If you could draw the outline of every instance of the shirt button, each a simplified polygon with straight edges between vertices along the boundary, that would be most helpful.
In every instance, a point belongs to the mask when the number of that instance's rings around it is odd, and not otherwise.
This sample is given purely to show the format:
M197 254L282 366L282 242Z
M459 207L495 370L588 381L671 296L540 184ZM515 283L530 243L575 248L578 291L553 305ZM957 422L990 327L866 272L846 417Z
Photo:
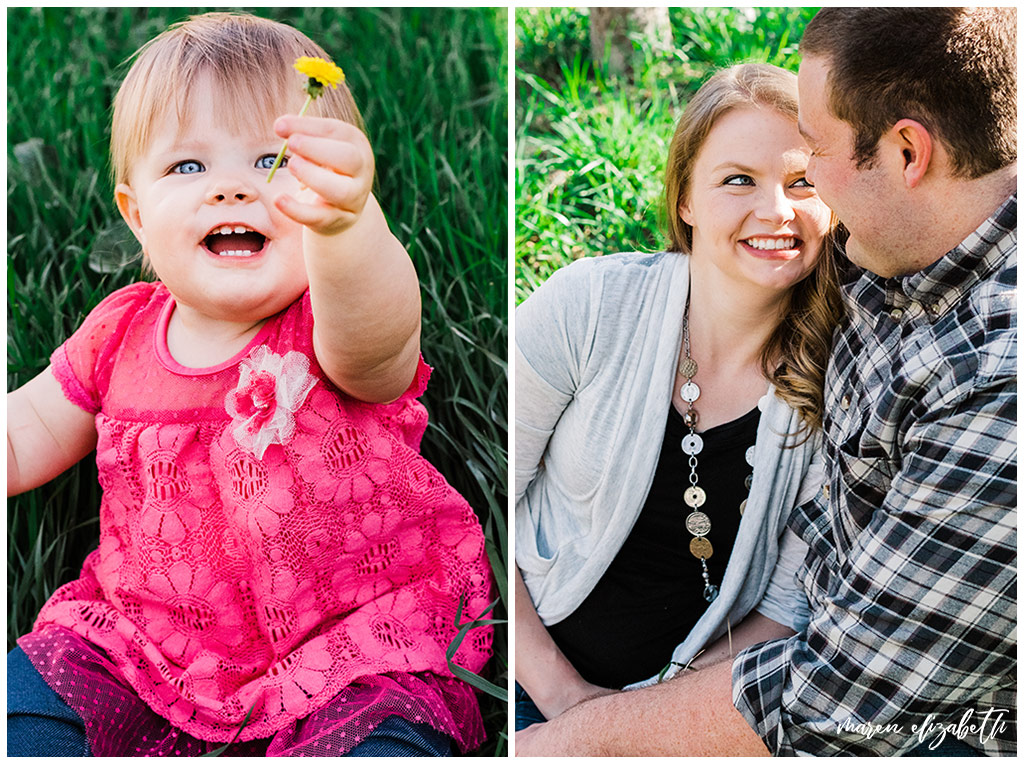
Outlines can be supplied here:
M825 484L822 488L822 494L825 499L828 500L830 495L830 490L829 485Z
M904 311L899 308L894 308L890 313L890 317L895 321L899 321L902 316Z
M936 316L940 313L940 307L938 303L928 305L928 311L931 315Z
M840 402L840 407L845 411L849 409L851 401L849 396L844 395Z

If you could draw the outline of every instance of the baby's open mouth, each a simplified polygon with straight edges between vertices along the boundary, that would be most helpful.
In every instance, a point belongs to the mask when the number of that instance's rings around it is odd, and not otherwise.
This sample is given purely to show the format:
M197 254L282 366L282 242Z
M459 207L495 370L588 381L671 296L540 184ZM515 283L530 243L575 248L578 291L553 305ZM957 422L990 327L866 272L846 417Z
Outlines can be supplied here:
M266 242L266 236L244 225L223 225L213 230L204 238L203 243L208 250L219 256L232 257L245 257L254 255L263 250Z

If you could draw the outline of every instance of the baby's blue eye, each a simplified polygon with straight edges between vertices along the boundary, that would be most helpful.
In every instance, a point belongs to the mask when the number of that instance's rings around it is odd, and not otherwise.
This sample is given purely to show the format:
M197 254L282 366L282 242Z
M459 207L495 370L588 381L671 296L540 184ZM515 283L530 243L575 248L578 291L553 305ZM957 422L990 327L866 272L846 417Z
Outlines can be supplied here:
M753 185L753 181L751 177L747 175L737 174L739 175L729 175L723 182L724 185L744 186Z
M193 160L186 160L176 164L171 168L171 172L179 174L192 174L202 172L205 168L200 162Z
M814 188L813 184L810 183L805 177L801 177L791 185L794 187L810 188Z
M258 169L271 170L276 159L276 154L267 154L258 158L255 165ZM288 163L288 157L286 156L282 158L280 167L285 167Z

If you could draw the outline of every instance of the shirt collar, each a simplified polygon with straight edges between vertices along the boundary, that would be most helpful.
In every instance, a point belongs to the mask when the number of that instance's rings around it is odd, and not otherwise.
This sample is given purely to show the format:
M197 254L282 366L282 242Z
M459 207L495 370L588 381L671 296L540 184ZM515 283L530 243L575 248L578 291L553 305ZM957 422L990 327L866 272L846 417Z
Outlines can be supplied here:
M902 278L902 290L909 298L921 302L934 317L942 315L951 305L955 304L979 282L998 270L1015 247L1017 222L1016 205L1016 191L989 218L963 241L931 266Z
M989 218L963 241L927 268L904 277L886 278L865 271L861 279L850 287L851 299L866 305L884 294L883 305L890 306L910 300L920 303L931 320L935 320L955 304L979 282L1000 268L1016 247L1017 214L1016 209L1016 191Z

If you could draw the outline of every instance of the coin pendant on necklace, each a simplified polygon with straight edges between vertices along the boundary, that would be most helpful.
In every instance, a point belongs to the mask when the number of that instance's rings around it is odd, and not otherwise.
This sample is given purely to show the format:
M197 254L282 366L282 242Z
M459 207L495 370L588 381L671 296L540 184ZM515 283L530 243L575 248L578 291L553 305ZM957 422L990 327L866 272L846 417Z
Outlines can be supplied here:
M689 381L682 386L680 390L680 396L683 401L691 403L697 400L700 394L700 388L696 383Z
M678 373L682 376L688 379L692 379L696 374L698 370L697 363L692 358L686 357L680 362L678 369Z
M698 511L694 511L687 516L685 522L687 529L693 536L705 536L710 530L711 526L710 519L705 513Z
M696 434L692 433L687 435L682 439L681 444L682 451L688 455L694 455L698 454L702 451L703 445L702 438Z
M684 493L684 502L689 506L696 509L703 505L706 500L706 494L704 490L697 486L690 486Z
M713 548L711 542L707 539L703 537L698 537L691 539L689 546L692 555L697 558L702 559L709 559L713 553Z

